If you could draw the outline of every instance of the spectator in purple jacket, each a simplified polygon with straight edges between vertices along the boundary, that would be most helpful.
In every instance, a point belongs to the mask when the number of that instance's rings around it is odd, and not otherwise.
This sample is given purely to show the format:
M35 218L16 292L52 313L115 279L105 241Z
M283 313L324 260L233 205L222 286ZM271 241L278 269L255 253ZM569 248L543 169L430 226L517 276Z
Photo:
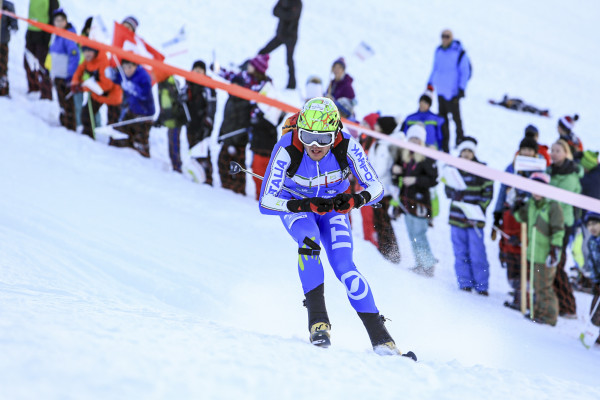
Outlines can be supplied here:
M466 86L471 74L471 65L468 57L460 42L453 39L453 33L449 30L444 30L441 35L442 43L435 51L433 67L427 85L428 90L436 90L438 95L438 114L444 118L445 122L442 126L443 139L442 148L444 152L449 152L449 137L448 114L452 114L453 119L456 125L456 136L455 140L456 144L460 143L464 136L460 112L459 100L465 96Z
M356 103L354 90L352 86L353 78L345 72L346 70L346 64L344 58L341 57L334 61L332 68L333 79L330 82L325 96L332 99L335 103L343 117L347 117L353 115L353 108Z

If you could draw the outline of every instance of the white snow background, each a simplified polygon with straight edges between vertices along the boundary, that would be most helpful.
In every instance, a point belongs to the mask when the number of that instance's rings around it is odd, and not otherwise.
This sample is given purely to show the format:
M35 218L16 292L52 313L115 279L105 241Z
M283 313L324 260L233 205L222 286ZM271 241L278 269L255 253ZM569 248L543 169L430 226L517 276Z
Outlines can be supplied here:
M362 239L359 213L354 214L355 263L369 281L380 311L390 319L387 326L402 351L414 350L420 362L398 357L380 357L373 353L364 327L348 302L344 288L326 266L326 298L332 324L332 346L326 350L309 345L302 291L296 269L296 247L276 217L261 216L253 196L243 197L221 189L196 184L169 170L164 129L152 129L152 160L144 159L133 151L108 147L57 126L58 104L28 97L22 64L26 24L22 24L10 43L9 74L12 98L0 98L0 399L296 399L304 398L455 399L599 399L600 349L585 350L578 340L592 296L576 293L579 320L559 320L557 327L537 326L502 305L510 289L486 227L486 247L491 267L490 298L457 291L447 219L448 204L440 190L442 211L428 237L440 262L432 280L408 272L413 262L403 219L394 223L404 257L399 267L386 262L372 245ZM600 51L597 26L600 4L594 0L569 3L559 0L537 1L305 1L295 56L299 88L312 73L327 81L332 60L344 55L357 92L359 117L376 110L403 117L414 111L426 83L441 30L450 26L471 57L474 73L461 106L466 133L480 139L479 158L502 170L511 160L528 122L539 126L542 144L556 139L556 117L577 112L582 116L576 130L587 148L600 149L597 131ZM252 57L273 35L278 21L270 14L275 1L85 1L65 0L61 2L78 32L87 16L100 14L108 25L133 13L140 21L138 34L152 44L164 43L184 24L188 33L188 53L166 61L188 70L195 59L212 60L213 49L222 66ZM551 110L551 120L487 105L488 98L500 99L505 92ZM279 88L288 83L283 46L271 54L269 73ZM362 62L351 54L362 40L375 50L374 56ZM26 15L28 2L16 0L17 14ZM220 93L217 121L219 127L226 94Z

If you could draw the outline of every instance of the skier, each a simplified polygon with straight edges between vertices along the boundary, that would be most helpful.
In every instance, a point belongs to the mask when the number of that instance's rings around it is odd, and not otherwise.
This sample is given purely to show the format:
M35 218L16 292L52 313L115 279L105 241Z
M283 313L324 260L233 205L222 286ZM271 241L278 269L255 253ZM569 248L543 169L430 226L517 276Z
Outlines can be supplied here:
M262 185L259 206L260 212L269 215L278 215L287 231L298 244L298 271L305 296L305 303L308 313L308 326L311 344L327 348L330 344L330 324L324 300L324 273L319 251L324 247L336 276L346 287L349 300L364 324L375 352L382 355L402 354L383 324L385 320L377 308L369 285L354 265L352 253L353 243L348 214L352 209L376 203L383 197L383 187L360 145L347 132L342 132L339 112L333 101L327 98L319 97L308 101L299 113L288 119L284 125L284 134L273 150ZM356 194L345 193L349 186L348 177L351 170L365 190ZM302 192L306 197L297 199L283 188ZM417 360L410 351L405 355Z

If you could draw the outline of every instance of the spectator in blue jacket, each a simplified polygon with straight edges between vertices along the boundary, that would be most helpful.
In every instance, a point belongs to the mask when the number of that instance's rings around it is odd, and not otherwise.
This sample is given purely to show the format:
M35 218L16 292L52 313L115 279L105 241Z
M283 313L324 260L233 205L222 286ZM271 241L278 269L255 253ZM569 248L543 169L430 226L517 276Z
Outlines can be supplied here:
M409 127L420 122L424 125L426 132L425 144L428 146L433 146L438 150L442 148L443 138L442 131L442 127L445 123L445 119L430 111L433 93L427 90L419 99L419 108L417 112L407 116L401 128L401 129L405 134Z
M493 196L493 181L478 176L462 170L458 170L464 184L465 189L453 187L447 184L445 190L447 196L451 201L449 220L451 227L451 236L455 259L455 268L459 289L470 292L473 288L481 295L488 296L489 266L487 259L484 242L483 230L485 223L485 214ZM476 157L476 151L477 141L470 137L466 137L459 145L457 150L459 157L471 161L480 162Z
M152 117L155 113L154 99L152 93L152 84L150 75L144 68L129 60L122 60L122 72L116 75L113 81L121 86L124 93L120 121L127 121L142 117L148 117L147 120L128 124L116 129L122 132L128 134L129 138L125 139L111 139L110 144L119 147L132 147L138 151L143 157L150 157L149 144L149 131L152 124Z
M18 27L17 20L6 15L2 14L0 17L0 69L0 96L9 96L9 85L7 73L8 65L8 59L9 49L8 45L10 38L11 31L17 31ZM13 3L7 0L2 1L2 10L3 10L15 13L15 9Z
M467 83L470 77L471 71L470 61L459 40L453 40L453 33L449 30L444 30L441 35L442 43L435 51L433 67L428 82L427 86L429 90L437 90L438 98L439 115L444 117L446 123L442 126L443 138L442 150L449 153L449 137L448 114L451 113L456 126L456 135L455 142L458 146L464 136L460 112L459 100L464 97Z
M53 34L49 50L51 61L50 75L53 79L54 85L57 93L60 109L60 114L59 118L61 125L75 132L77 124L74 101L71 95L67 98L70 88L70 83L80 61L80 53L78 43ZM53 23L55 27L66 30L76 34L76 30L68 20L65 11L61 8L57 8L53 14Z

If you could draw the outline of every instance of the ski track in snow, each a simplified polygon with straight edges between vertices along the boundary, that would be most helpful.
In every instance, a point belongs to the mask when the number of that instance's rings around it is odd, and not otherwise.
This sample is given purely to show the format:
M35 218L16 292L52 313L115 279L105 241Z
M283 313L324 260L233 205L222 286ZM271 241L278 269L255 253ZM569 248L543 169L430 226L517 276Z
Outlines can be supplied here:
M10 42L9 75L12 99L0 98L0 188L0 326L0 399L270 398L344 397L428 399L488 398L493 399L600 399L597 376L600 350L585 351L577 339L592 297L576 292L579 320L560 320L556 328L529 324L520 314L502 307L509 287L497 257L497 244L485 239L491 270L489 299L457 291L447 222L448 204L441 189L441 211L428 235L437 258L441 260L433 280L411 274L412 258L403 220L394 222L403 258L400 266L389 265L355 228L355 263L368 280L383 314L392 319L386 324L402 351L414 350L420 362L396 357L379 357L371 351L365 330L331 270L326 267L326 298L332 324L332 347L325 350L308 345L305 310L295 264L296 247L276 217L260 216L255 200L223 190L194 184L169 170L164 129L152 129L152 159L143 159L133 151L108 147L57 127L58 106L54 102L36 101L27 96L22 64L25 24ZM587 148L600 149L594 123L600 84L596 21L600 5L591 0L566 9L562 1L488 2L466 1L458 5L436 0L426 4L388 1L377 3L381 11L374 14L372 5L354 0L317 3L305 1L295 56L300 87L308 75L319 74L326 82L332 60L345 55L359 98L358 116L379 109L385 114L412 113L427 79L440 30L448 25L462 41L473 61L474 73L462 106L466 130L480 139L479 157L493 167L503 169L510 161L527 123L540 127L542 143L554 140L556 116L578 112L582 117L576 128ZM179 0L141 9L137 3L107 0L94 6L107 25L132 13L140 20L139 34L154 45L187 24L190 52L173 59L172 64L188 69L197 57L209 61L214 47L221 64L243 62L271 38L277 22L270 14L274 2L204 1ZM551 120L486 105L488 98L500 98L506 92L553 111ZM270 71L276 85L283 86L287 79L284 51L281 47L271 54ZM92 10L82 2L63 0L62 4L78 31ZM362 63L350 53L363 40L373 47L376 55ZM216 126L220 126L226 95L220 92ZM17 13L26 15L26 4L16 1ZM352 213L354 226L360 227L360 213Z

